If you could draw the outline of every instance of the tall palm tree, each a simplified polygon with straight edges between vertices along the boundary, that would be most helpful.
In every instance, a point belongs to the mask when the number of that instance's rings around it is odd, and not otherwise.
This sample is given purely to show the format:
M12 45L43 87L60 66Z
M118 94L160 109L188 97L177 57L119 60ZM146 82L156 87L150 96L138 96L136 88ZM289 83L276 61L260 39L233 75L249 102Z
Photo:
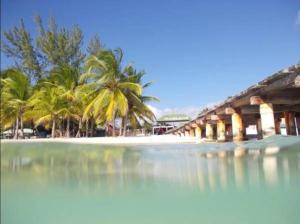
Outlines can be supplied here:
M128 100L125 93L131 91L138 95L142 93L142 88L140 84L132 82L126 77L122 71L121 66L123 55L121 48L114 51L108 50L99 52L97 56L93 55L88 58L86 62L87 73L83 74L81 78L87 80L87 84L91 91L91 94L96 95L87 107L84 114L84 118L86 118L88 113L92 110L94 114L95 118L99 118L106 121L108 124L112 123L112 135L115 136L115 120L118 115L125 116L128 110Z
M137 128L138 126L142 126L148 124L149 124L155 121L155 116L153 112L146 104L152 101L159 101L159 99L155 97L151 96L136 95L134 92L130 91L129 90L126 94L129 101L129 108L127 113L125 117L122 118L123 130L123 136L126 136L126 129L128 121L129 121L131 127ZM142 79L145 74L145 72L144 71L138 72L130 65L125 68L125 74L126 72L128 78L131 82L136 83L142 86L143 90L147 88L152 85L152 82L147 82L149 83L142 84Z
M17 69L8 69L5 74L5 78L1 79L1 85L2 89L1 98L1 109L3 113L0 121L11 121L8 123L15 123L15 128L14 137L15 139L19 137L19 126L21 131L20 137L23 137L23 115L25 111L26 107L26 103L30 95L31 89L30 81L24 73Z
M83 126L83 121L84 123L83 117L85 108L86 108L89 103L91 99L91 97L88 91L88 90L84 84L82 84L77 87L76 87L74 96L73 105L73 109L74 113L78 116L78 130L76 136L77 137L81 137L81 133ZM90 113L85 121L86 127L86 137L88 137L89 127L89 121L92 117L92 113Z

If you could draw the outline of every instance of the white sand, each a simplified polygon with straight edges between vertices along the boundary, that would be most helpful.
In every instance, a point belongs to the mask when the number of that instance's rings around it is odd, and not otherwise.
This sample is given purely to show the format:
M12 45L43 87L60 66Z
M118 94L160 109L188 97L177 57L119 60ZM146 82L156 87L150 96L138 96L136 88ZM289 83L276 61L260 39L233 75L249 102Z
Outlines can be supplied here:
M11 143L16 142L20 143L47 142L65 143L88 144L163 144L186 143L196 143L197 139L194 137L180 137L172 135L160 135L162 136L128 137L100 137L78 138L54 138L26 139L20 139L16 140L12 139L5 139L1 140L1 143Z

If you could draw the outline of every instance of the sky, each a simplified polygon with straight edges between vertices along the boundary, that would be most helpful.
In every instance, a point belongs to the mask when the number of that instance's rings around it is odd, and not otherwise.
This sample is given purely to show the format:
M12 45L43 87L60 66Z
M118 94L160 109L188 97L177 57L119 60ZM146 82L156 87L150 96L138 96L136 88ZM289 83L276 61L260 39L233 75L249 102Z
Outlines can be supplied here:
M185 113L194 117L204 106L210 106L238 93L268 76L300 61L300 0L230 0L226 1L218 0L163 0L86 0L82 1L78 0L69 1L63 0L1 0L1 31L7 30L18 24L22 17L27 28L35 36L34 15L40 15L45 23L52 16L56 18L58 25L70 28L76 24L80 26L84 34L84 48L93 35L98 34L105 45L112 49L120 47L125 51L125 63L133 63L136 68L146 71L145 81L154 81L153 85L145 94L156 96L161 99L159 103L152 103L151 107L158 116L170 113ZM1 53L1 69L11 65L12 61Z

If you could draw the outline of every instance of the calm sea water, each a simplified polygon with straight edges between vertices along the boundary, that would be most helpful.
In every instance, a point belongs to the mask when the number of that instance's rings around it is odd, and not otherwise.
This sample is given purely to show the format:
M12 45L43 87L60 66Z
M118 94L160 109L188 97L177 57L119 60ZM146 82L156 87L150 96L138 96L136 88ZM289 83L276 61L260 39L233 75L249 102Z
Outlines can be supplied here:
M231 224L264 223L300 223L300 137L281 137L277 136L263 141L252 141L241 144L226 143L220 144L149 145L131 146L113 146L40 143L1 143L1 224L79 224L146 223L195 223L199 224L214 223Z

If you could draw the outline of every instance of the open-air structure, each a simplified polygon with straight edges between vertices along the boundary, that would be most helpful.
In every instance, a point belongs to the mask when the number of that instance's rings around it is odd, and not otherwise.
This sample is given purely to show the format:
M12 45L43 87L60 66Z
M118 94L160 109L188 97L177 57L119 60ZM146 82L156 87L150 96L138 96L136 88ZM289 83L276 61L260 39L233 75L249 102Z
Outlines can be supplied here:
M177 127L183 125L191 120L191 118L184 114L168 114L170 115L165 115L159 118L156 123L157 124L152 127L152 133L153 135L158 134L163 134L167 132L172 129Z
M204 138L209 141L217 140L221 142L230 140L237 141L247 140L246 128L250 126L256 127L256 137L259 139L278 134L299 135L300 119L300 63L297 64L282 70L243 91L239 94L233 97L229 97L223 102L210 109L205 109L193 120L181 126L168 131L167 134L173 134L181 136L194 136L198 138Z

